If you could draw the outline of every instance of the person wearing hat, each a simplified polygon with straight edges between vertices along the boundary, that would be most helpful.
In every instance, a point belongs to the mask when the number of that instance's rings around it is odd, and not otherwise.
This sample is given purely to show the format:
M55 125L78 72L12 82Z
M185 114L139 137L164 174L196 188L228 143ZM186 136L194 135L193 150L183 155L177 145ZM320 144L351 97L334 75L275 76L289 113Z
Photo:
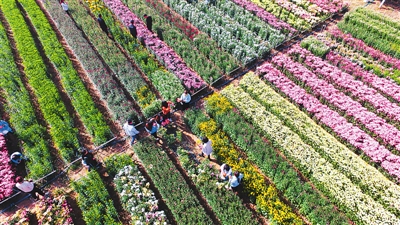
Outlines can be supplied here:
M27 159L22 153L18 152L15 152L11 154L10 158L11 162L15 165L19 165L20 164L22 160L27 160Z
M136 139L136 135L140 133L139 132L135 127L133 123L133 120L131 119L129 119L124 123L123 128L126 134L127 135L131 137L131 141L130 143L131 145L134 144L134 143Z

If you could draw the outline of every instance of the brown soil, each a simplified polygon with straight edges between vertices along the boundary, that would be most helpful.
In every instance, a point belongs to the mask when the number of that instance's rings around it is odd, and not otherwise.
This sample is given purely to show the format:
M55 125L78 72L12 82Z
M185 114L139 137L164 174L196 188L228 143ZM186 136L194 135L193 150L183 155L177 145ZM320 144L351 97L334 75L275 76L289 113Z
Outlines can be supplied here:
M379 6L381 4L381 0L376 0L371 3L370 3L365 7L379 13L380 13L394 20L400 21L400 4L399 0L386 0L384 4L380 9ZM366 3L362 0L344 0L344 3L348 3L349 5L350 10L353 10L358 7L362 7L366 5Z

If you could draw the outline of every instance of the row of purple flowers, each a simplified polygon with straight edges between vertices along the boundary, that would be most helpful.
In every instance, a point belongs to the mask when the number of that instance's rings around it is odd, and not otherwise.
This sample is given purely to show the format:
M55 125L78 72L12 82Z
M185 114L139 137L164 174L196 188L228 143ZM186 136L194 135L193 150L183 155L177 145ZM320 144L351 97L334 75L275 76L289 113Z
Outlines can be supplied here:
M8 149L7 149L5 137L2 135L0 135L0 178L1 176L0 183L0 201L11 195L13 192L13 188L15 184L14 178L15 176L15 172L12 167L10 163L10 159L8 153Z
M130 11L128 7L123 4L120 0L104 0L104 2L109 9L128 27L132 19L137 29L137 34L138 38L143 40L147 48L148 48L165 64L166 68L178 77L184 84L188 89L192 89L196 90L206 85L206 83L201 79L199 75L186 65L184 61L168 46L162 41L153 33L147 29L146 25L141 21L139 17Z
M396 147L396 149L400 150L400 133L394 126L389 124L383 119L372 112L369 111L359 103L335 88L333 85L324 80L320 79L312 72L299 63L295 62L285 55L280 55L273 58L272 62L279 67L291 73L294 77L310 87L315 96L322 97L334 107L346 114L346 116L354 118L356 122L363 124L368 130L377 135L384 141L389 144Z
M265 79L276 87L297 104L305 108L309 114L313 115L318 121L331 129L339 136L355 147L362 150L374 162L381 163L381 166L391 175L400 178L400 157L391 153L390 151L380 144L370 136L356 126L350 123L338 113L322 103L315 97L309 94L303 89L297 85L269 63L266 63L257 68L257 72Z

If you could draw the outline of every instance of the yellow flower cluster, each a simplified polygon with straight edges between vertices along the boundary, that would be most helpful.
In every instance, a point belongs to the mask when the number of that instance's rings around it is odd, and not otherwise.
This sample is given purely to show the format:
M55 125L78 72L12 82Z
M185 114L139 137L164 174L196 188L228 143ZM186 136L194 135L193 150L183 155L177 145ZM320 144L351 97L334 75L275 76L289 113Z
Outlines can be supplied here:
M87 4L88 4L91 11L95 14L98 12L100 12L104 6L103 2L101 1L103 0L85 0Z
M143 109L150 105L150 104L156 97L153 92L149 89L147 85L144 85L136 91L137 101L142 109Z

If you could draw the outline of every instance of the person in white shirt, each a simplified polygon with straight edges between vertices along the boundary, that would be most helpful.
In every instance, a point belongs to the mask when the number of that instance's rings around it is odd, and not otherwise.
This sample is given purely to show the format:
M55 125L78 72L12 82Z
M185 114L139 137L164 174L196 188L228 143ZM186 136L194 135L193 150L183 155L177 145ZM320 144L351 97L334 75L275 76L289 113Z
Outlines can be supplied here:
M210 156L212 152L213 148L212 150L212 144L211 140L210 140L206 137L205 136L202 140L203 145L201 146L202 150L201 156L204 157L204 155L207 155L208 159L211 160Z
M136 135L140 133L139 132L135 127L133 123L133 121L132 119L128 119L126 123L123 126L123 128L126 134L127 135L131 137L131 141L130 143L131 145L134 144L134 143L136 139Z
M22 177L18 176L16 179L16 187L23 192L28 193L30 193L32 197L36 200L38 200L39 199L36 193L41 194L39 195L45 196L45 193L39 188L36 185L31 178L29 181L25 181Z
M62 1L61 4L63 10L69 15L69 9L68 4L64 1Z
M220 179L224 181L228 181L230 176L232 175L232 170L228 164L222 164L220 168Z
M174 105L176 105L175 109L178 110L185 110L189 107L191 99L191 95L189 94L187 90L185 90L183 94L182 93L181 97L176 99L176 104Z
M239 192L241 188L241 182L244 176L243 174L238 172L239 171L235 171L234 175L229 178L229 182L230 186L229 189L235 191L235 192Z

